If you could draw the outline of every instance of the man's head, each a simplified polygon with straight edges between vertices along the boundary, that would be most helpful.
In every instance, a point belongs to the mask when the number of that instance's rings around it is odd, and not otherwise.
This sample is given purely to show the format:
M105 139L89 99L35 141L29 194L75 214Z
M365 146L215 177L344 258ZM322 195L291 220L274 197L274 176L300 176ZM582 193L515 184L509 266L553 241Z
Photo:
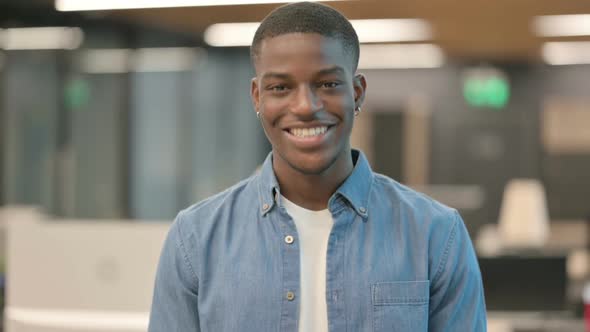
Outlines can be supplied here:
M359 58L359 42L357 34L349 21L339 12L330 7L318 3L306 2L300 2L279 7L266 16L257 30L251 45L250 52L250 56L253 63L256 67L256 61L259 55L261 42L265 39L291 33L313 33L339 40L343 46L344 50L350 57L353 72L356 71Z
M350 139L355 110L361 106L364 98L366 83L364 76L360 74L355 75L359 52L358 38L351 25L343 15L328 6L305 2L287 5L274 10L264 19L255 35L251 50L252 58L256 71L256 76L252 81L251 93L254 106L267 136L272 145L274 154L273 164L277 173L286 172L311 175L323 175L339 177L351 170Z

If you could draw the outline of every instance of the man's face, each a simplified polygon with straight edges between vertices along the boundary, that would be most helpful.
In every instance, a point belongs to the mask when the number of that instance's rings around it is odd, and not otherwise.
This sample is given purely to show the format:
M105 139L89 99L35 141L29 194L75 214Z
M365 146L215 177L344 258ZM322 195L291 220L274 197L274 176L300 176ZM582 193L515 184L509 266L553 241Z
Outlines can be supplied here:
M274 161L304 174L322 174L340 161L350 157L350 146L349 139L353 125L354 109L362 103L366 86L365 78L361 75L354 76L352 56L346 53L340 41L312 33L292 33L262 40L255 64L257 76L252 80L252 98L255 110L259 112L263 127L268 138L272 145L275 157Z

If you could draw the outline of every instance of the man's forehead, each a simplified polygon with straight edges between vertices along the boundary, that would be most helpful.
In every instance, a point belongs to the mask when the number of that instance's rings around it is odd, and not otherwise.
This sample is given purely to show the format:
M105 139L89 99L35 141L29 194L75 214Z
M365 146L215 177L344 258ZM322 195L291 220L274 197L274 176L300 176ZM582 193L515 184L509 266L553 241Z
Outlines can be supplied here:
M341 71L345 69L352 70L352 60L351 52L347 52L343 43L340 39L321 35L316 33L289 33L273 37L263 39L259 45L254 63L256 70L270 66L287 66L290 61L296 61L311 60L325 63L319 70L333 70L333 67L339 67Z

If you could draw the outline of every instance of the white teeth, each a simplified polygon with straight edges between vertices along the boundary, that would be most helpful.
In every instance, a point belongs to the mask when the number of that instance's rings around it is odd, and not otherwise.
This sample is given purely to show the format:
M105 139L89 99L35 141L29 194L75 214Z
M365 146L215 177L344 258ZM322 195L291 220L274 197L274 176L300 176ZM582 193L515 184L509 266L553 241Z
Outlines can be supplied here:
M320 135L326 132L327 130L327 126L320 126L322 127L308 128L291 128L290 131L291 134L298 137L310 137Z

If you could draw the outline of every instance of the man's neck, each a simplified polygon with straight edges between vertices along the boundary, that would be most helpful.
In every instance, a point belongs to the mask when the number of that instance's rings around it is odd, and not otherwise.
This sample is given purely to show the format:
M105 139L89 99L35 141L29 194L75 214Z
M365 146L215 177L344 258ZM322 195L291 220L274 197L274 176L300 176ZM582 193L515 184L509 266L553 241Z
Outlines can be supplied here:
M333 194L352 172L353 168L352 156L349 150L346 155L339 158L327 169L320 174L305 174L291 167L284 161L274 160L273 164L273 168L281 189L281 194L295 204L307 209L316 211L326 209L330 198Z

